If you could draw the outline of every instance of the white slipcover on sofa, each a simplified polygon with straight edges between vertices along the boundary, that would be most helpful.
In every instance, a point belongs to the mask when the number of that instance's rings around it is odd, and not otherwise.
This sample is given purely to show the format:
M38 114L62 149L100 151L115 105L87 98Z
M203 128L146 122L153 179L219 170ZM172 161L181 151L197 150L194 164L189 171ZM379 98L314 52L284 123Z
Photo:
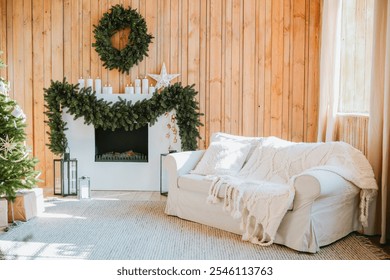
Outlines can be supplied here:
M377 188L372 169L364 155L346 143L341 142L319 143L294 143L274 137L248 137L236 136L223 133L214 133L208 150L191 151L169 154L164 161L164 166L169 193L165 210L166 214L175 216L242 235L245 240L265 246L273 243L282 244L298 251L315 253L323 246L331 243L355 231L359 231L368 226L368 208L376 194Z

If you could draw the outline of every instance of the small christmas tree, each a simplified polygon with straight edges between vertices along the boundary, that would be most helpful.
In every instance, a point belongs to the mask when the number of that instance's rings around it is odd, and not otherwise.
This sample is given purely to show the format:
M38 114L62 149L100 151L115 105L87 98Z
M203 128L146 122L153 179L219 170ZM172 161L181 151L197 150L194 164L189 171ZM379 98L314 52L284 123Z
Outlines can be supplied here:
M6 197L12 203L16 197L16 192L21 189L28 189L34 187L38 180L39 172L35 170L37 160L30 156L30 152L26 145L26 136L25 132L26 122L26 118L22 110L15 101L10 98L9 93L9 83L0 76L0 196ZM0 58L0 68L6 67Z

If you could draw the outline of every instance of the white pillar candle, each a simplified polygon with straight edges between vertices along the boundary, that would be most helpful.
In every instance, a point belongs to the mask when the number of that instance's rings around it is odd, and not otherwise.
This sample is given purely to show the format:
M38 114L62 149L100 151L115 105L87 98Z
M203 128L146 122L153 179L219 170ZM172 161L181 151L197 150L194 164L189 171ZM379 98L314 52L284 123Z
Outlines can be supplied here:
M141 87L140 86L136 86L135 89L135 94L141 94Z
M135 79L135 87L141 87L141 81L137 76L137 79Z
M128 84L125 86L125 94L129 94L129 93L130 89L129 91L130 88Z
M93 92L93 79L89 77L87 80L87 84L86 82L88 88L89 86Z
M108 93L108 89L107 84L104 86L103 87L103 94L107 94Z
M131 83L129 89L129 94L134 94L134 88Z
M108 94L113 94L113 89L111 85L109 85L108 88Z
M146 78L142 79L142 94L148 94L148 86L149 88L148 84L148 80L146 76L144 77Z
M95 78L95 88L96 94L101 94L101 80L98 76L96 80Z
M79 80L78 78L79 90L79 91L85 87L85 82L83 78L81 76Z
M155 92L155 88L152 84L149 88L149 94L154 94Z

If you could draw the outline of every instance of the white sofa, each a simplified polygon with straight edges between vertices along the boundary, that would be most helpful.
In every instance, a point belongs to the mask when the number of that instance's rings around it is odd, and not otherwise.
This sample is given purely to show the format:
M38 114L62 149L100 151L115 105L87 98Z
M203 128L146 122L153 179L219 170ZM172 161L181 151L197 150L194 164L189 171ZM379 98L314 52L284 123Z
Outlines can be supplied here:
M362 224L359 219L361 211L359 206L361 190L352 183L336 173L325 169L309 169L294 176L293 185L295 193L292 205L290 205L277 230L274 243L281 244L299 251L314 253L320 250L320 247L330 244L354 231L362 231ZM213 180L208 176L191 173L205 154L204 150L174 153L170 154L164 159L164 167L168 189L168 195L165 213L169 215L175 216L238 234L243 234L240 224L240 220L234 219L229 211L224 211L222 206L226 188L222 187L217 195L222 199L220 203L207 203L206 200L210 193L210 188ZM220 133L212 135L211 143L222 140L249 141L252 146L247 159L265 138L253 138L236 136Z

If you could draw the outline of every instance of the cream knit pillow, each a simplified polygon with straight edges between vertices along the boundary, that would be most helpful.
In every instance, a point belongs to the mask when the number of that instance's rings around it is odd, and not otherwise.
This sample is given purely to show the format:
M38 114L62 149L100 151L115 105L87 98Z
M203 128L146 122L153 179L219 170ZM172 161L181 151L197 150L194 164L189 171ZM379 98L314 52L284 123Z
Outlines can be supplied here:
M222 141L220 142L212 142L195 168L189 173L204 175L234 175L238 173L242 167L246 159L251 148L251 143L243 143L232 141Z

